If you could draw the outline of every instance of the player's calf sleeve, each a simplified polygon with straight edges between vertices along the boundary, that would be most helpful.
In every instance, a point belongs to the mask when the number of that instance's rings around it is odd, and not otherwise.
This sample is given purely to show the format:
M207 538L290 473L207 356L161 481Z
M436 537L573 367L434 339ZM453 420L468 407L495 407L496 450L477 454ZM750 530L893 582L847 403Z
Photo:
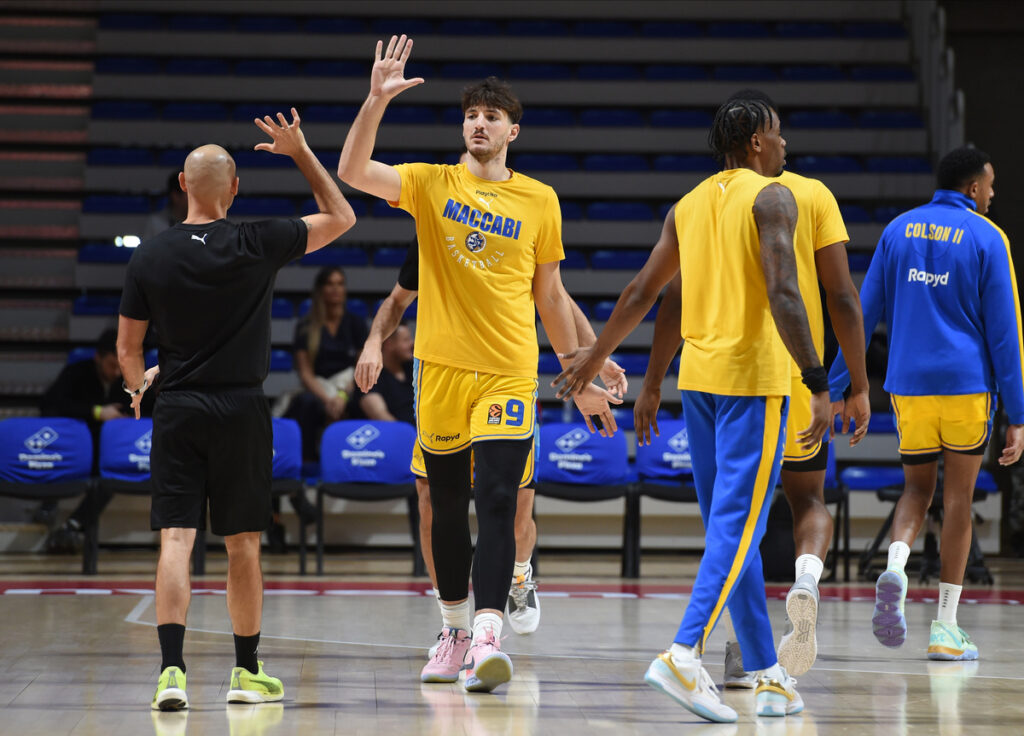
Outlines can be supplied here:
M462 600L468 596L469 577L472 560L472 546L468 516L468 509L471 487L471 451L467 449L450 455L438 455L424 452L424 461L430 487L430 497L433 519L431 529L432 552L437 586L441 600L450 601Z

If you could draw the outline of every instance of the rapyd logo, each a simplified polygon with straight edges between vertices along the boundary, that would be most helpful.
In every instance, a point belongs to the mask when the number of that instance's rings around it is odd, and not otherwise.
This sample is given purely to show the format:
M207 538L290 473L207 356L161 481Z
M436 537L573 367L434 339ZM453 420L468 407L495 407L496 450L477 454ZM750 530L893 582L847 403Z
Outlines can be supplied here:
M576 428L556 439L555 444L562 452L567 453L571 452L576 448L585 443L590 437L589 433L579 428Z
M669 439L668 442L670 448L677 452L682 453L689 451L688 434L686 428L683 428Z
M150 430L141 436L135 441L134 445L139 451L139 452L147 455L151 453L152 437L152 431Z
M371 425L363 425L354 431L346 437L346 442L352 447L357 450L361 450L369 444L380 435L379 430Z
M27 449L34 453L40 452L58 439L59 435L55 430L47 426L45 426L29 437L24 442Z

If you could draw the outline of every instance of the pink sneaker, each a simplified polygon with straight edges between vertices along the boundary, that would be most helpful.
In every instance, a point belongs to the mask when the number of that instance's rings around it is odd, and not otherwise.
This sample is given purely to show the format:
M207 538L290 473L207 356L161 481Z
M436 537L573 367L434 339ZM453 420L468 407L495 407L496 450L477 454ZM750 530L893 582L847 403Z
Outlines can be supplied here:
M493 632L488 632L487 637L481 641L476 643L469 649L465 689L471 692L492 692L498 685L508 682L511 678L513 670L512 663L508 656L500 651L500 643L494 636Z
M450 683L458 680L459 673L463 668L466 654L472 644L472 640L467 631L460 629L445 627L441 631L439 647L421 671L421 682Z

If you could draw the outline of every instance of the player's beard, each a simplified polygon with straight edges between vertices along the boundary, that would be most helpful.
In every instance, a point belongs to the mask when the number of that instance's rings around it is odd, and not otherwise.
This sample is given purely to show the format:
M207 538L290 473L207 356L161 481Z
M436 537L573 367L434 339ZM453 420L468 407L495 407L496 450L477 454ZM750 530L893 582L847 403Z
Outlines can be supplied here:
M489 141L493 144L484 151L474 151L467 145L467 151L479 164L484 165L492 161L500 156L505 147L506 140L500 141Z

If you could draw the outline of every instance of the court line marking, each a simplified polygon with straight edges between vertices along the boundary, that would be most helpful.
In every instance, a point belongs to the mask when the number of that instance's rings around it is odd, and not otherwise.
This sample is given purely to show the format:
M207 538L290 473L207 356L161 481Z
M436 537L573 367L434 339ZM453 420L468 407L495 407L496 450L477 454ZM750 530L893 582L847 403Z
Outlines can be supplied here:
M290 636L261 634L261 639L273 639L277 640L355 646L410 649L411 650L426 650L426 646L337 640ZM636 662L647 662L647 658L599 657L592 656L531 653L506 650L506 653L524 657L554 659ZM814 672L836 672L841 673L916 676L931 677L931 673L911 672L887 670L849 669L822 667L813 667ZM141 616L155 600L155 596L148 595L138 602L131 612L125 616L124 622L156 628L157 623L140 620ZM981 675L975 674L966 679L987 679L1017 681L1023 681L1024 677ZM188 631L226 636L233 636L232 632L228 631L190 627ZM705 666L717 667L724 666L708 662Z

